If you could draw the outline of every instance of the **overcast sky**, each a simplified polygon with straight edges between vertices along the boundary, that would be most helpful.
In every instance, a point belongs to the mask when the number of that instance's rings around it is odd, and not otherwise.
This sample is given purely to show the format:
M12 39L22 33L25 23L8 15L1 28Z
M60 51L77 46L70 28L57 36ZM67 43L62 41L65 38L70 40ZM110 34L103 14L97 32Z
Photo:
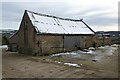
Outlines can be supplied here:
M0 29L14 29L18 30L19 28L20 23L24 12L24 10L30 10L35 12L48 14L57 16L61 17L65 17L74 19L78 19L83 18L83 19L93 30L98 31L114 31L118 30L118 1L120 0L37 0L29 0L29 2L26 0L2 0L2 7L0 12L2 13L2 20L0 17L0 19L2 22L2 24L0 24ZM0 4L1 6L1 2Z

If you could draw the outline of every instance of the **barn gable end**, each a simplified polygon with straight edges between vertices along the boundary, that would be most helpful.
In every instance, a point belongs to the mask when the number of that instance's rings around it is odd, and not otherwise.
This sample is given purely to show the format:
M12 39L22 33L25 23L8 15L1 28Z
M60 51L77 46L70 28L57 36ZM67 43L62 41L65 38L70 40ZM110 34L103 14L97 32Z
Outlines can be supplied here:
M21 53L33 54L32 53L34 49L35 39L35 34L36 36L35 31L36 33L35 29L32 24L30 20L26 11L25 9L25 11L21 22L18 32L10 37L10 45L14 42L11 40L16 40L18 41L13 43L16 43L18 46L18 51Z

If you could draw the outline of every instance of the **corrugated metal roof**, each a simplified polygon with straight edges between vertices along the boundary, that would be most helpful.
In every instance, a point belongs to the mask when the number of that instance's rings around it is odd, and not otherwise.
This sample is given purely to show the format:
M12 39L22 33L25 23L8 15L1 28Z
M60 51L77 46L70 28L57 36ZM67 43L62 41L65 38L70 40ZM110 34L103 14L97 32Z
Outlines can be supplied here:
M42 14L37 13L29 11L27 11L27 13L33 25L38 33L43 33L58 34L94 34L94 32L87 27L81 20L77 20L65 18L62 18L54 16Z

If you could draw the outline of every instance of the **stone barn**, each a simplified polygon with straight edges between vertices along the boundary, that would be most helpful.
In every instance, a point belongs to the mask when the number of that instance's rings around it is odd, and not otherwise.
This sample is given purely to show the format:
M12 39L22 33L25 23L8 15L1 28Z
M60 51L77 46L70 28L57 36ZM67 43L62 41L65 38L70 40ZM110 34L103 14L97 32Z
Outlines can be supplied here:
M87 48L93 46L94 46L95 43L93 38L94 38L95 35L93 30L81 19L82 20L76 20L67 18L63 18L50 15L43 14L37 13L31 11L25 10L20 26L18 31L13 35L9 38L10 46L9 44L11 51L16 50L20 53L26 54L37 55L42 55L56 53L60 52L69 51L85 48ZM15 49L13 48L17 48Z

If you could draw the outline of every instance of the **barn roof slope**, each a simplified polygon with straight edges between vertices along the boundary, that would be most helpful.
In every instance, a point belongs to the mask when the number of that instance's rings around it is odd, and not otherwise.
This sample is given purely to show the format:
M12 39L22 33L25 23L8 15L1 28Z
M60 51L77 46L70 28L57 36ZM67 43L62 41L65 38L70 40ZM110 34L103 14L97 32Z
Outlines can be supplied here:
M66 18L62 18L54 16L43 14L37 13L30 11L26 10L27 13L31 21L37 32L38 33L43 33L58 34L94 34L94 32L86 23L81 20L77 20Z

